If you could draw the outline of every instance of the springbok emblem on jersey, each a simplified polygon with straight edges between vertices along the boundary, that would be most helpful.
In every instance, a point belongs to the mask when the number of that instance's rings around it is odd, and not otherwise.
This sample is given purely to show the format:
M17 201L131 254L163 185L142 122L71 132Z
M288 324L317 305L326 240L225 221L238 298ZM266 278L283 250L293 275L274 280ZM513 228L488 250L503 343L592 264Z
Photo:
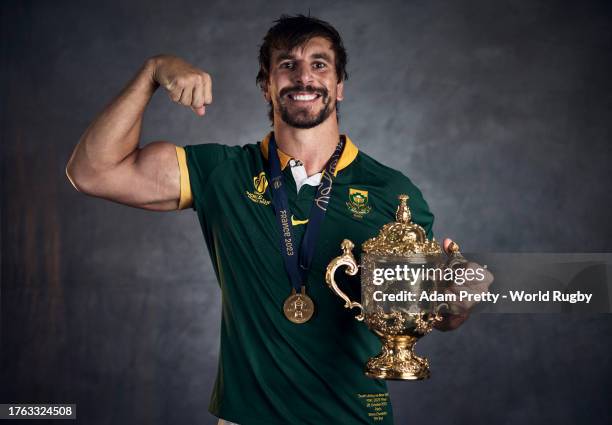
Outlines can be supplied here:
M346 204L348 209L352 212L354 217L361 218L372 210L369 204L368 191L351 188L349 188L349 200Z

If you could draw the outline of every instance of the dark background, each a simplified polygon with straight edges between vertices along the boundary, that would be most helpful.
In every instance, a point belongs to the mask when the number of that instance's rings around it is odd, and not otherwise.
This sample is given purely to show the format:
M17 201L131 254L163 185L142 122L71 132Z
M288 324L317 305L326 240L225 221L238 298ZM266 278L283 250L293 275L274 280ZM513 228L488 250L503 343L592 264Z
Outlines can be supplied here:
M203 119L171 102L164 93L156 93L146 113L142 143L165 139L181 145L214 141L239 145L260 140L269 129L266 106L255 84L258 46L266 30L281 13L310 13L333 23L343 35L349 54L349 74L340 125L363 151L404 172L421 188L436 217L435 230L438 237L451 236L470 252L609 252L612 232L610 182L612 115L612 7L610 2L511 1L313 2L111 1L90 2L2 1L1 115L2 171L1 204L2 228L1 402L77 402L79 424L213 424L207 406L216 370L220 313L219 292L194 211L154 213L84 196L74 190L63 173L70 153L91 120L114 97L148 57L162 52L179 55L213 75L214 102ZM419 343L418 352L429 355L434 377L425 383L390 383L397 423L532 424L609 423L612 321L609 315L479 315L454 332L432 334Z

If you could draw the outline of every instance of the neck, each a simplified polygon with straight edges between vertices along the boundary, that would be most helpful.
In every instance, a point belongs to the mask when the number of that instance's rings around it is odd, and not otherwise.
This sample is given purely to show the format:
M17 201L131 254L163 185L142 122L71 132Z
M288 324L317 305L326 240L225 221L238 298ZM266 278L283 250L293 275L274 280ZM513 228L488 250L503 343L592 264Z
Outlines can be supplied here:
M275 139L279 149L296 159L299 159L304 165L308 176L321 172L332 155L339 141L339 132L337 120L335 115L331 115L330 117L318 126L308 129L299 129L288 125L281 120L280 117L275 117L274 124Z

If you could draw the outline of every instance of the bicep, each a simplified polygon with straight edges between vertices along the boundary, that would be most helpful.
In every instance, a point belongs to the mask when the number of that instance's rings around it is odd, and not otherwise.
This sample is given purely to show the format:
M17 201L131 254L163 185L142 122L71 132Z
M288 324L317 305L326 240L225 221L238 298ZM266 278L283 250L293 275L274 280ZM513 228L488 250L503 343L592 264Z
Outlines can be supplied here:
M160 211L167 211L176 210L179 206L181 191L181 176L177 154L176 145L168 142L156 141L136 150L110 171L100 176L100 187L104 188L102 192L95 195L120 203L139 208Z

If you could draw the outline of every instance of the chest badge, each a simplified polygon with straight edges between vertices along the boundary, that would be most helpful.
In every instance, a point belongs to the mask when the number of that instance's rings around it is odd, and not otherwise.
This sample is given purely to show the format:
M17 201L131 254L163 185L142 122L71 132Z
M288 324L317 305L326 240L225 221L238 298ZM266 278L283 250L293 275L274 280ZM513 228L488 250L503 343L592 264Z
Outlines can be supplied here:
M369 204L368 191L351 188L349 188L349 193L348 200L346 203L347 208L350 210L355 218L361 218L367 214L371 211L371 207Z
M264 205L268 205L272 202L264 198L264 194L268 186L268 181L265 172L261 171L257 176L253 177L254 192L246 191L245 193L248 198L252 201Z

